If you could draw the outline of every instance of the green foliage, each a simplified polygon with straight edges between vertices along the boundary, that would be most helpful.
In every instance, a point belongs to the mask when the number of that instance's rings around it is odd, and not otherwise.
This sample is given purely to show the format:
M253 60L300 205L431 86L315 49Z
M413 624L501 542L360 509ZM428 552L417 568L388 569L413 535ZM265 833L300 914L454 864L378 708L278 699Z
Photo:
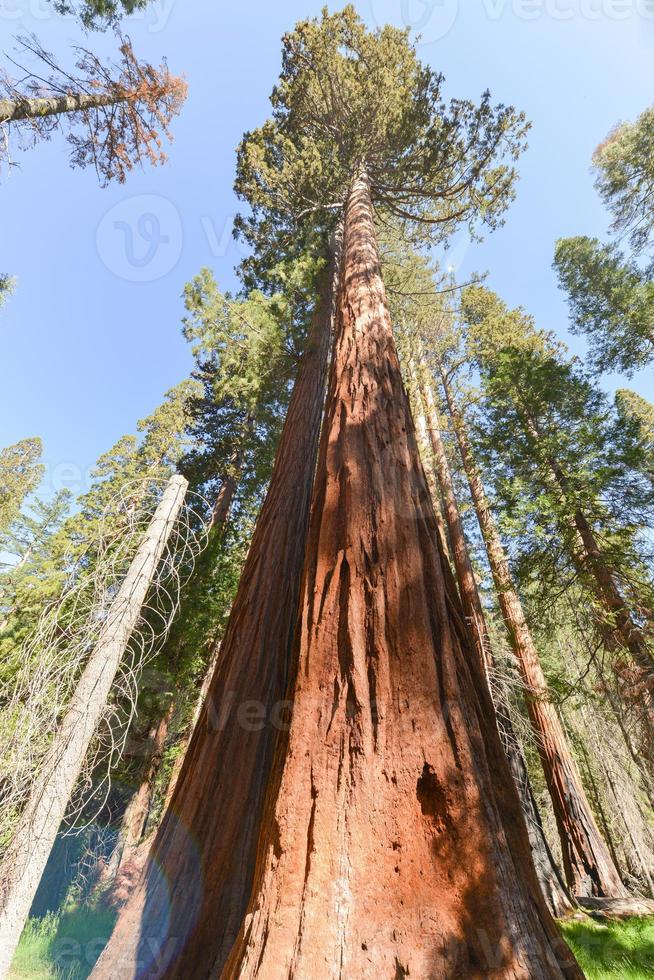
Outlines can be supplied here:
M282 72L271 97L273 116L259 129L246 134L239 149L236 191L252 208L252 218L239 220L238 229L257 245L280 236L286 248L292 248L300 230L314 234L332 226L342 208L352 179L364 171L370 182L373 200L396 217L431 228L432 239L443 239L463 222L473 229L480 223L495 228L512 198L516 174L512 165L524 146L525 119L511 107L493 106L486 91L478 104L456 98L445 105L442 94L443 77L421 63L407 32L388 26L370 33L350 5L332 16L324 9L320 18L302 21L283 40Z
M501 515L503 530L510 536L517 559L517 572L524 585L537 582L544 594L559 594L578 574L575 516L581 511L601 541L604 562L620 579L624 592L651 600L651 560L645 538L654 513L654 496L641 474L642 450L632 439L626 438L625 428L608 399L550 334L537 330L531 318L521 310L508 310L496 294L477 286L463 292L463 311L469 352L481 374L484 397L477 415L478 452Z
M572 920L560 923L560 928L589 980L647 980L654 977L654 918L634 918L627 920L610 920L601 923L588 920Z
M74 14L80 18L85 27L90 29L101 30L111 26L115 27L123 16L129 15L146 7L148 0L52 0L58 13L65 14Z
M33 438L21 441L0 451L0 535L4 534L18 515L25 500L40 482L43 472L43 466L39 463L42 452L41 439Z
M554 264L561 286L568 294L573 332L586 334L591 344L591 354L595 370L619 370L628 372L643 365L654 358L654 285L633 261L627 261L615 245L603 245L597 240L581 236L557 241Z
M624 428L624 438L633 448L633 466L646 475L649 480L654 484L654 405L638 394L627 389L621 389L616 392L615 399L616 410Z
M634 254L650 253L654 243L654 214L651 204L654 191L654 107L649 107L632 123L622 123L615 127L594 153L593 160L596 176L596 186L603 200L613 215L613 230L622 238L628 236Z
M11 558L11 562L0 577L0 682L7 682L20 665L21 644L33 628L45 606L60 595L68 570L66 555L68 548L68 535L62 531L70 509L71 495L64 489L51 500L45 501L36 498L18 514L5 534L0 537L1 546Z
M7 274L0 273L0 309L2 307L13 290L15 285L15 280Z

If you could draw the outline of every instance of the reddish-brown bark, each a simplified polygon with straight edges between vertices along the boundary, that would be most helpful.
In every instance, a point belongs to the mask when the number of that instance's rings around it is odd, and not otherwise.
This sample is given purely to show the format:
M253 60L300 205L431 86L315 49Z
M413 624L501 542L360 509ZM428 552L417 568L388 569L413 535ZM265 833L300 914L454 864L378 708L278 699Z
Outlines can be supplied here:
M261 810L283 712L292 636L295 623L320 425L332 313L331 274L326 274L311 333L290 404L267 496L259 517L212 681L170 802L139 885L120 917L113 935L93 974L95 978L167 977L185 979L217 975L239 929L250 892Z
M171 704L168 711L154 726L149 735L147 750L148 759L146 769L137 791L129 802L124 815L120 845L120 856L117 868L117 874L132 857L132 853L142 841L150 809L156 776L161 762L174 706Z
M226 978L441 978L580 978L582 974L562 942L538 889L520 807L499 739L486 684L462 626L459 601L445 572L432 508L394 346L381 278L368 185L360 178L354 185L347 203L338 329L315 488L294 671L290 680L294 709L289 734L278 746L258 851L254 890L238 940L222 975Z
M457 579L467 626L481 666L488 676L495 678L492 693L499 730L526 821L535 869L545 898L553 914L559 916L572 910L572 903L563 883L545 835L523 752L513 726L508 699L501 683L496 677L496 664L488 633L487 625L462 524L448 460L443 443L431 387L421 378L416 378L418 393L425 416L441 495L452 545Z
M216 533L220 534L223 530L231 511L232 506L238 486L238 481L235 473L231 472L223 479L213 507L210 522L210 529ZM235 459L235 466L238 466L238 461Z
M551 701L537 650L522 608L495 520L487 500L481 477L476 465L462 415L452 395L445 371L441 371L441 378L449 412L452 418L463 463L486 549L506 629L522 675L527 707L556 819L561 843L565 874L571 892L576 896L621 897L627 894L606 844L601 835L586 796L557 713Z

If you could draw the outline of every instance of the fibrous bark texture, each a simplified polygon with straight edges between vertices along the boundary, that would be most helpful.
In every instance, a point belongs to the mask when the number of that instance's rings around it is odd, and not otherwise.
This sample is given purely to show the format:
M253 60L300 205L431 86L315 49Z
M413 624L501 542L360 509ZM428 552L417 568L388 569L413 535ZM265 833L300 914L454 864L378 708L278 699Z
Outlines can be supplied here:
M452 396L446 376L441 374L449 410L454 421L458 442L472 497L485 545L505 625L523 680L526 704L554 811L561 843L564 869L569 888L574 896L620 897L627 894L606 844L599 831L557 713L552 703L535 644L527 623L520 598L515 587L498 528L488 502L480 474L475 462L463 418Z
M294 709L288 737L279 743L262 825L253 892L240 934L222 976L226 978L470 978L580 978L582 974L562 942L538 888L521 810L499 739L486 683L463 629L458 598L445 577L436 526L397 360L381 279L367 181L355 181L347 203L337 334L315 489L293 675L289 682Z
M332 312L332 270L325 273L322 293L289 408L267 496L259 517L209 690L174 790L139 885L120 916L113 935L93 973L94 978L164 977L185 980L218 975L241 925L251 887L262 807L277 739L286 717L285 699L291 644L296 616L322 410Z

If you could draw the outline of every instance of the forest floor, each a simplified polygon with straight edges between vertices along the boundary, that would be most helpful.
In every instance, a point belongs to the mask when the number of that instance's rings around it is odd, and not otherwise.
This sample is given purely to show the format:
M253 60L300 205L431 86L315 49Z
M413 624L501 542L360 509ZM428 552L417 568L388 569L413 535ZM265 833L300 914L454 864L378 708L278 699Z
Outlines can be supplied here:
M111 934L116 916L114 912L105 908L95 908L84 905L70 908L59 914L51 913L40 919L30 919L22 935L8 980L86 980Z
M86 980L112 930L115 914L107 909L94 909L84 906L71 909L59 915L51 914L42 919L31 919L23 934L10 975L10 980ZM654 917L596 922L591 919L569 921L561 924L562 932L572 948L589 980L652 980L654 976Z
M562 931L589 980L651 980L654 976L654 917L621 920L605 920L599 923L591 919L574 920L561 924Z

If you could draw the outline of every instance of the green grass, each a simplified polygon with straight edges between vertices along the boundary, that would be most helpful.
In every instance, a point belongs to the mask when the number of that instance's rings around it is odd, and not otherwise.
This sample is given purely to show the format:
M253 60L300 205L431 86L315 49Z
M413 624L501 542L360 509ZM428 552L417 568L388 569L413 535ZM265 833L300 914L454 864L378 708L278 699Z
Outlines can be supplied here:
M579 921L573 920L561 924L561 930L589 980L651 980L654 976L654 917L613 920L601 923L590 920Z
M30 919L22 935L10 975L10 980L86 980L96 960L109 937L116 915L111 911L80 906L42 919ZM654 980L654 917L599 923L589 919L581 921L573 920L561 924L562 931L589 980Z
M41 919L30 919L24 930L10 971L10 980L86 980L111 933L115 919L115 912L80 905L57 914L51 914Z

